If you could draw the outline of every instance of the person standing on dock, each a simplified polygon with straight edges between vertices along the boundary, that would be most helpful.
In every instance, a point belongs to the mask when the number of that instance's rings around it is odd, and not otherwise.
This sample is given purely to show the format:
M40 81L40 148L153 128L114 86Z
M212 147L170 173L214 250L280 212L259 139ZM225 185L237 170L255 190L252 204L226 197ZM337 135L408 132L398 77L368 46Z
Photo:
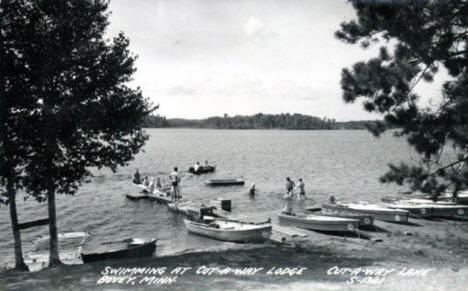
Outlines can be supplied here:
M148 188L149 190L149 194L153 194L155 186L154 177L151 177L150 180Z
M157 177L156 187L158 190L162 190L160 189L162 188L161 181L160 177Z
M177 167L174 167L174 171L169 175L169 178L171 182L172 188L172 198L173 200L177 200L180 198L179 187L180 182L180 178Z
M298 200L305 199L307 198L305 192L305 185L302 179L303 178L299 178L299 182L297 186L299 189Z

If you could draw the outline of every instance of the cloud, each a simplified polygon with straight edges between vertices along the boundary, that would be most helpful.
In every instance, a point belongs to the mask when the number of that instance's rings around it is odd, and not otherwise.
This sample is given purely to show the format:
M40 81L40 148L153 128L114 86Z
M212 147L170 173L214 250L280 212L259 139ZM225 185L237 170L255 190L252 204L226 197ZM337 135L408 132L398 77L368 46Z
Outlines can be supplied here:
M194 88L190 88L181 86L175 86L171 88L169 88L166 92L166 94L172 96L176 96L185 95L183 96L190 95L194 95L196 92Z
M263 23L257 18L253 17L249 17L244 26L244 31L247 37L252 38L253 38L261 32L264 27Z

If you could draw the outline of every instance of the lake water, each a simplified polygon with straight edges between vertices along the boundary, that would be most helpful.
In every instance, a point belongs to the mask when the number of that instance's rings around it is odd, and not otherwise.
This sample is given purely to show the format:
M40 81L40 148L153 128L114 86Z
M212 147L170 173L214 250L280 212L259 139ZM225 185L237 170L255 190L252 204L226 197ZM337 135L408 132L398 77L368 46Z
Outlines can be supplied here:
M307 196L313 199L295 203L297 208L317 202L325 202L331 194L342 200L355 201L378 201L382 196L395 194L402 189L394 185L383 185L378 182L378 177L386 171L388 162L410 161L411 155L405 140L396 138L389 133L377 139L366 131L293 131L271 130L215 130L181 129L147 129L150 137L143 151L127 167L118 169L116 173L108 171L94 171L95 176L90 183L85 184L75 196L58 196L57 201L58 231L88 231L103 241L112 241L132 237L159 237L157 255L168 255L191 249L218 248L223 249L231 245L187 233L181 216L167 210L166 206L148 201L133 201L126 199L125 194L139 191L130 181L137 167L142 175L166 178L174 166L178 166L182 173L181 195L190 199L210 199L221 197L233 200L233 214L247 218L257 219L272 218L275 222L277 213L284 207L285 177L289 176L295 181L302 177L305 183ZM8 208L2 205L0 209L0 258L2 264L13 259L13 243ZM23 195L19 194L17 200L20 223L47 217L47 203L39 204L31 199L23 202ZM207 179L234 177L245 179L247 185L223 188L209 188L202 183ZM188 175L186 170L196 162L206 160L217 166L215 173L199 176ZM47 225L22 231L24 253L30 251L34 237L48 234ZM248 195L248 185L256 183L258 192L253 198Z

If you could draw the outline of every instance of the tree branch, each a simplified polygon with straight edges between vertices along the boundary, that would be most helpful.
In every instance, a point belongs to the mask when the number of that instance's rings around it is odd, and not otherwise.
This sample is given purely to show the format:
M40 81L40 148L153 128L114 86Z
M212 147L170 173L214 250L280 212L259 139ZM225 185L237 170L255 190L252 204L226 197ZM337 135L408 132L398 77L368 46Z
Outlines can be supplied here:
M443 170L453 166L461 163L464 162L468 161L468 156L462 159L445 166L441 168L440 168L433 172L428 175L428 176L432 176L438 173Z

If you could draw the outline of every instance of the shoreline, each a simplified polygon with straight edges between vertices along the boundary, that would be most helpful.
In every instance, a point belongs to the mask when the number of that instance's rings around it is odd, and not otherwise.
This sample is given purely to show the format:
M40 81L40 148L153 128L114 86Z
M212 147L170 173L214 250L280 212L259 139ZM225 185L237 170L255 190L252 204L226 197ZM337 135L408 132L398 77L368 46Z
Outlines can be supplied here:
M302 290L306 288L340 290L409 290L465 290L468 285L467 249L468 235L468 222L442 219L425 220L419 219L410 224L400 224L381 222L376 223L378 231L362 231L363 234L383 238L383 243L361 238L352 238L309 231L305 231L308 235L307 239L289 239L287 245L264 244L258 245L231 244L221 248L210 248L166 256L126 260L105 261L92 264L74 265L65 265L53 268L46 268L37 272L18 272L11 270L0 272L5 287L9 290L91 290L220 290L283 290L287 288L293 290ZM153 278L146 276L137 276L136 284L128 284L118 280L112 283L104 278L106 268L166 268L164 273ZM215 271L210 275L199 273L208 268L216 268L220 270L243 268L263 268L252 275L236 275L231 272L224 274ZM295 269L306 268L301 274L275 274L275 270ZM170 274L175 268L190 268L183 274ZM171 284L165 280L177 276Z

